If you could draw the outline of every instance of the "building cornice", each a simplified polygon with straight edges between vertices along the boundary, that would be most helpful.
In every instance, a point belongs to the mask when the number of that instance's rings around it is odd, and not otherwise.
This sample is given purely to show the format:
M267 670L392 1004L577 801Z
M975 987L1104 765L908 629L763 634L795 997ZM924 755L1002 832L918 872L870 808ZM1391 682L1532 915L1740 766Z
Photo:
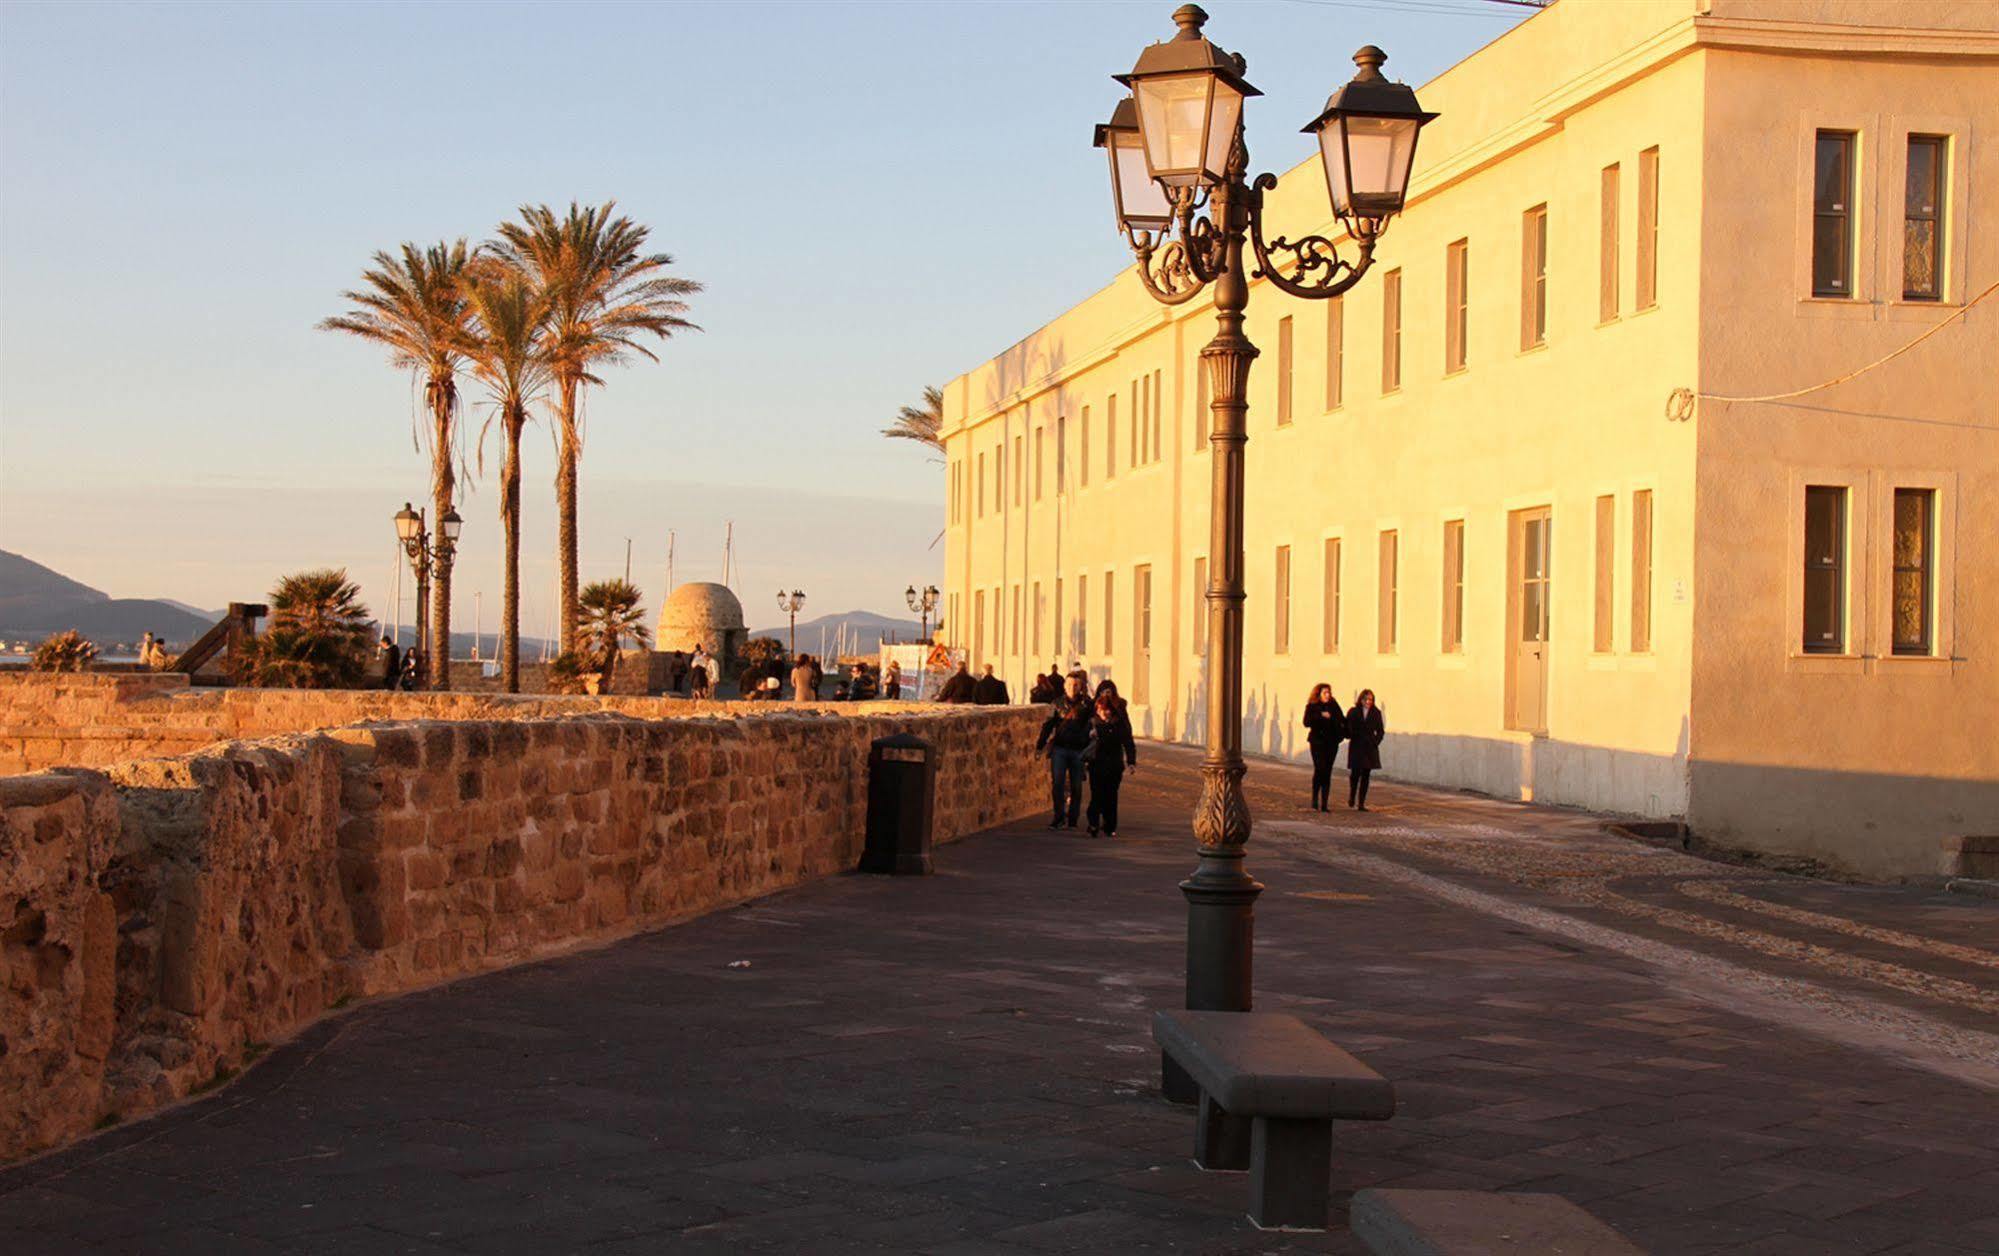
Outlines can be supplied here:
M1691 19L1701 47L1783 53L1834 53L1846 56L1878 58L1968 59L1999 59L1999 30L1987 31L1791 22L1753 18L1698 16Z

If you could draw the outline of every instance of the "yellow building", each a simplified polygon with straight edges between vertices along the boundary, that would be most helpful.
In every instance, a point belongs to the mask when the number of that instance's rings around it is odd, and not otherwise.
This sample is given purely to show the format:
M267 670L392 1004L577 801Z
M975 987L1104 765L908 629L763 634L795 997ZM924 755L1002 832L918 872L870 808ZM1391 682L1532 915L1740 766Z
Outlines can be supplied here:
M1920 0L1559 0L1418 90L1439 119L1424 131L1409 199L1363 282L1339 302L1305 302L1253 283L1247 332L1262 352L1249 381L1244 750L1303 758L1302 708L1314 683L1376 691L1388 721L1386 772L1407 779L1687 822L1713 841L1805 854L1883 877L1950 871L1945 840L1999 832L1999 662L1983 651L1999 628L1999 295L1966 310L1999 276L1999 4ZM945 630L1020 692L1053 662L1117 678L1144 736L1201 741L1210 464L1198 354L1215 326L1204 300L1161 308L1127 270L1109 286L947 387L948 529ZM1333 231L1317 156L1286 173L1269 201L1271 232ZM1934 327L1930 339L1853 379L1784 399L1874 363ZM1251 147L1282 120L1252 115Z

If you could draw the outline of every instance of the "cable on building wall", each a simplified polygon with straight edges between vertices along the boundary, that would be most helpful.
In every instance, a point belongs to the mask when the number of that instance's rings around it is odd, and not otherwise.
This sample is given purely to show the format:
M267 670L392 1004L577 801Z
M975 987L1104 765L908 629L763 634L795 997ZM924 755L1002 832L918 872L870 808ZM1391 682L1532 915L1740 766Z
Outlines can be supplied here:
M1668 396L1664 415L1669 421L1682 422L1693 417L1696 400L1754 403L1786 400L1830 388L1863 375L1906 353L1963 317L1973 308L1999 291L1999 282L1995 282L1951 314L1898 348L1872 362L1832 379L1802 388L1780 393L1751 396L1732 396L1695 392L1685 387L1675 388Z

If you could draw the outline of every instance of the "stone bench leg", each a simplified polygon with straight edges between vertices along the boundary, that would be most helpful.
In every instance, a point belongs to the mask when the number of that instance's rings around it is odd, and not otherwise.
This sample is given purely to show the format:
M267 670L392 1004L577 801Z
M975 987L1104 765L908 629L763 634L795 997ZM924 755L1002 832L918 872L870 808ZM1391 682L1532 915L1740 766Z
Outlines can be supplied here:
M1229 1170L1240 1171L1250 1167L1252 1131L1250 1119L1230 1114L1205 1093L1200 1093L1194 1156L1198 1166L1205 1170Z
M1329 1196L1331 1121L1260 1118L1254 1118L1251 1145L1251 1220L1260 1227L1323 1230L1326 1225Z
M1163 1096L1169 1101L1177 1104L1192 1105L1198 1101L1200 1094L1198 1086L1187 1072L1168 1053L1161 1052L1161 1087Z

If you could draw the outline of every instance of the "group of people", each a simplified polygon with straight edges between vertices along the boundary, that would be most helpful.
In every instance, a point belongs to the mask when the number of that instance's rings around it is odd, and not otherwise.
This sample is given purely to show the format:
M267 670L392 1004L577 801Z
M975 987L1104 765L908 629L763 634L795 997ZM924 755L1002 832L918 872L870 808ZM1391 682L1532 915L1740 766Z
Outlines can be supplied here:
M385 634L378 641L378 656L383 660L380 675L382 688L393 691L416 691L423 685L423 658L420 650L414 646L405 650L400 648L391 637Z
M1087 674L1078 668L1062 678L1038 737L1035 751L1049 756L1052 816L1049 829L1076 828L1080 812L1085 817L1089 837L1115 837L1118 825L1118 797L1124 773L1136 767L1136 747L1127 707L1114 682L1106 678L1091 692ZM1047 691L1046 682L1060 674L1052 667L1049 676L1038 677L1031 695L1039 702ZM1084 779L1090 784L1086 810L1083 803Z
M1006 682L996 676L993 665L987 664L983 666L981 675L974 679L966 663L960 662L955 672L944 683L939 691L938 701L946 703L985 705L1006 705L1012 701Z
M165 670L171 665L172 657L166 649L163 640L151 631L146 631L138 649L138 661L142 667L155 671Z
M1322 811L1329 810L1332 774L1341 741L1348 744L1349 792L1348 807L1365 812L1371 773L1381 768L1379 748L1385 737L1385 724L1372 689L1362 689L1351 708L1343 710L1329 684L1321 683L1313 688L1303 719L1312 760L1312 808Z

